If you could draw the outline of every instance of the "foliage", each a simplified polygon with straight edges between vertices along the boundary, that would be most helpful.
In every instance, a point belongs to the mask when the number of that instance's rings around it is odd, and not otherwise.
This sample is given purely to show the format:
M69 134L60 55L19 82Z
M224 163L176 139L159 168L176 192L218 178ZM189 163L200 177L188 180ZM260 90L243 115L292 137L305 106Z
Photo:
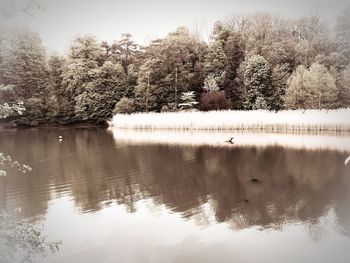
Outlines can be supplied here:
M138 84L135 90L136 99L140 105L140 109L146 111L160 111L164 105L168 105L171 103L178 105L180 94L187 91L191 90L199 92L203 85L204 76L202 71L204 58L205 44L194 37L187 28L180 27L176 31L169 34L166 38L153 41L149 46L143 49L143 54L138 79ZM141 98L142 94L149 98Z
M0 153L0 166L15 168L19 171L23 173L31 172L32 168L30 166L21 164L17 161L13 161L11 157L12 156L6 156L2 153ZM2 176L6 176L6 172L0 170Z
M346 8L343 11L341 15L339 15L335 29L336 29L336 37L337 43L339 47L339 51L349 60L350 58L350 4L348 4Z
M227 99L224 91L210 91L212 92L207 92L202 94L200 104L200 109L204 111L228 109L229 105L229 103Z
M278 65L274 67L271 73L271 85L273 89L273 90L268 98L268 104L270 105L270 109L278 111L284 108L284 98L286 91L288 78L290 77L289 68L289 64L278 64Z
M85 90L75 97L75 116L83 120L105 120L111 117L112 111L117 101L118 101L125 95L126 85L126 76L123 67L119 64L114 64L107 60L102 66L92 71L94 77L86 86Z
M257 56L253 56L248 60L244 70L244 81L246 92L246 102L245 100L246 109L254 109L252 110L261 109L268 109L267 100L269 95L269 89L271 84L270 81L270 67L268 63L265 58L259 55L255 55Z
M194 91L191 91L187 92L183 92L181 96L181 101L183 102L178 105L184 110L189 110L194 109L197 104L200 104L196 101L195 96L196 96Z
M46 117L48 120L61 119L65 119L72 118L74 114L73 102L73 98L66 95L66 90L63 84L63 75L67 63L66 58L58 55L52 55L48 61L48 66L49 78L47 79L45 92L46 94L45 98L46 110Z
M204 85L203 90L207 92L218 91L219 91L219 87L216 79L214 75L213 74L209 74L204 81Z
M338 101L339 105L337 106L345 108L350 107L350 64L347 68L340 72L338 81L337 85L338 91Z
M5 55L1 67L1 73L3 84L14 86L14 91L17 99L22 99L26 106L26 99L30 98L39 94L40 93L47 76L47 67L45 57L45 52L38 35L30 32L19 32L11 42L11 47Z
M8 214L4 213L0 213L0 252L1 256L0 261L2 263L12 262L16 259L21 260L20 262L32 262L32 258L38 255L45 256L50 253L58 252L61 242L49 242L43 234L43 227L37 224L32 223L27 220L17 220Z
M134 101L131 99L124 97L115 105L115 107L113 113L116 114L120 113L123 114L130 114L134 112L135 110Z
M293 109L320 109L324 108L328 109L336 107L338 92L334 79L326 68L320 64L314 63L308 70L303 66L299 66L295 72L291 76L288 81L288 87L285 98L286 107Z
M180 107L187 108L192 106L181 104L181 94L193 91L196 99L201 98L201 109L231 108L237 110L247 110L262 109L277 111L284 109L349 107L350 93L348 76L350 59L349 16L350 5L338 18L333 37L326 23L316 16L310 16L297 19L285 19L267 14L231 17L223 21L218 21L214 25L209 43L205 43L183 26L163 38L153 40L149 45L139 46L129 33L122 34L120 38L111 43L97 40L94 36L82 35L73 40L66 55L52 55L47 58L45 50L37 34L24 30L13 35L4 33L0 42L0 98L2 105L12 105L20 99L27 109L24 115L13 117L29 123L52 122L63 123L81 121L103 122L111 117L116 104L124 97L133 100L133 110L142 112L157 111L178 111Z
M25 109L22 101L18 101L20 102L10 105L8 103L0 104L0 119L5 118L7 118L8 116L17 115L15 114L22 115Z
M22 115L25 110L23 106L23 102L20 101L16 104L10 105L6 103L4 105L0 104L0 119L15 115ZM23 173L30 172L32 168L27 165L23 165L21 164L17 161L13 161L11 157L12 156L7 156L0 152L0 167L12 168L16 168L19 171ZM0 169L0 177L5 176L7 175L6 171Z

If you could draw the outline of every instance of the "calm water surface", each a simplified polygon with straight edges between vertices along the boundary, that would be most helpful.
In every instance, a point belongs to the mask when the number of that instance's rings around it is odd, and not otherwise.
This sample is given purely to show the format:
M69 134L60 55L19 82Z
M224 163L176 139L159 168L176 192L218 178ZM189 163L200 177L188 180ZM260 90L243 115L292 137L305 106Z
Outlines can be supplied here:
M102 129L88 128L43 128L12 131L2 131L0 135L0 150L33 168L32 174L23 175L10 169L7 176L0 178L0 209L14 212L17 217L27 218L43 225L48 239L63 242L60 251L45 258L38 258L34 262L107 262L270 262L350 262L350 166L344 166L344 160L350 154L342 149L294 148L278 145L255 146L233 145L226 147L205 144L191 145L171 143L142 142L135 139L134 143L118 139L118 135ZM59 134L63 136L63 142L58 141ZM344 144L350 138L344 136Z

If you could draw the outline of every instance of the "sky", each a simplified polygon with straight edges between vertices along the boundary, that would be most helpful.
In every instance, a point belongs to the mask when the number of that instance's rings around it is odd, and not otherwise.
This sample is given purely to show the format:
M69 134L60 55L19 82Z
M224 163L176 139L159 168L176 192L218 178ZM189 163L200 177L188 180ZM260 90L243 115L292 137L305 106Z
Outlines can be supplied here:
M46 48L50 51L64 52L75 37L86 34L91 34L102 40L111 41L119 39L121 34L127 32L131 33L139 44L146 44L158 37L163 37L180 26L186 26L192 29L196 27L201 30L204 38L208 37L214 22L235 14L253 14L259 12L266 12L288 18L296 18L316 14L334 26L337 17L350 2L349 0L237 0L122 0L0 0L0 10L12 10L35 1L40 3L40 10L33 10L29 12L17 12L15 16L1 19L0 23L18 27L25 27L39 33Z

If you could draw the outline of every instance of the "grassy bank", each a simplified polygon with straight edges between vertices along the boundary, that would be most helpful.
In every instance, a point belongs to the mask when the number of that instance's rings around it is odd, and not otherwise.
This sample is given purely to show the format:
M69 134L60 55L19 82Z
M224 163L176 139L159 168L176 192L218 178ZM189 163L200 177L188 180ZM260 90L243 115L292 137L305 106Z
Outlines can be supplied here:
M120 114L116 114L109 123L110 126L121 129L156 129L179 130L252 130L275 131L350 131L350 109L340 109L336 110L303 110L274 112L266 111L221 111L199 112L152 113Z

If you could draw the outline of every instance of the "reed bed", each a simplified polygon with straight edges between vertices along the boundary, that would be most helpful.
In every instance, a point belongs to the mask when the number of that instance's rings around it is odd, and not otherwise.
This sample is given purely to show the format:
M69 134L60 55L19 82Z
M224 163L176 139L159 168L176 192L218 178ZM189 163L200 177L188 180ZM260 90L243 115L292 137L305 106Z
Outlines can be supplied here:
M201 112L197 111L187 112L161 113L150 113L118 114L114 115L111 121L109 122L110 126L121 129L147 129L154 130L158 129L169 130L213 130L224 131L232 130L255 131L340 131L350 131L350 108L346 109L328 110L290 110L275 112L262 110L250 111L219 111Z

